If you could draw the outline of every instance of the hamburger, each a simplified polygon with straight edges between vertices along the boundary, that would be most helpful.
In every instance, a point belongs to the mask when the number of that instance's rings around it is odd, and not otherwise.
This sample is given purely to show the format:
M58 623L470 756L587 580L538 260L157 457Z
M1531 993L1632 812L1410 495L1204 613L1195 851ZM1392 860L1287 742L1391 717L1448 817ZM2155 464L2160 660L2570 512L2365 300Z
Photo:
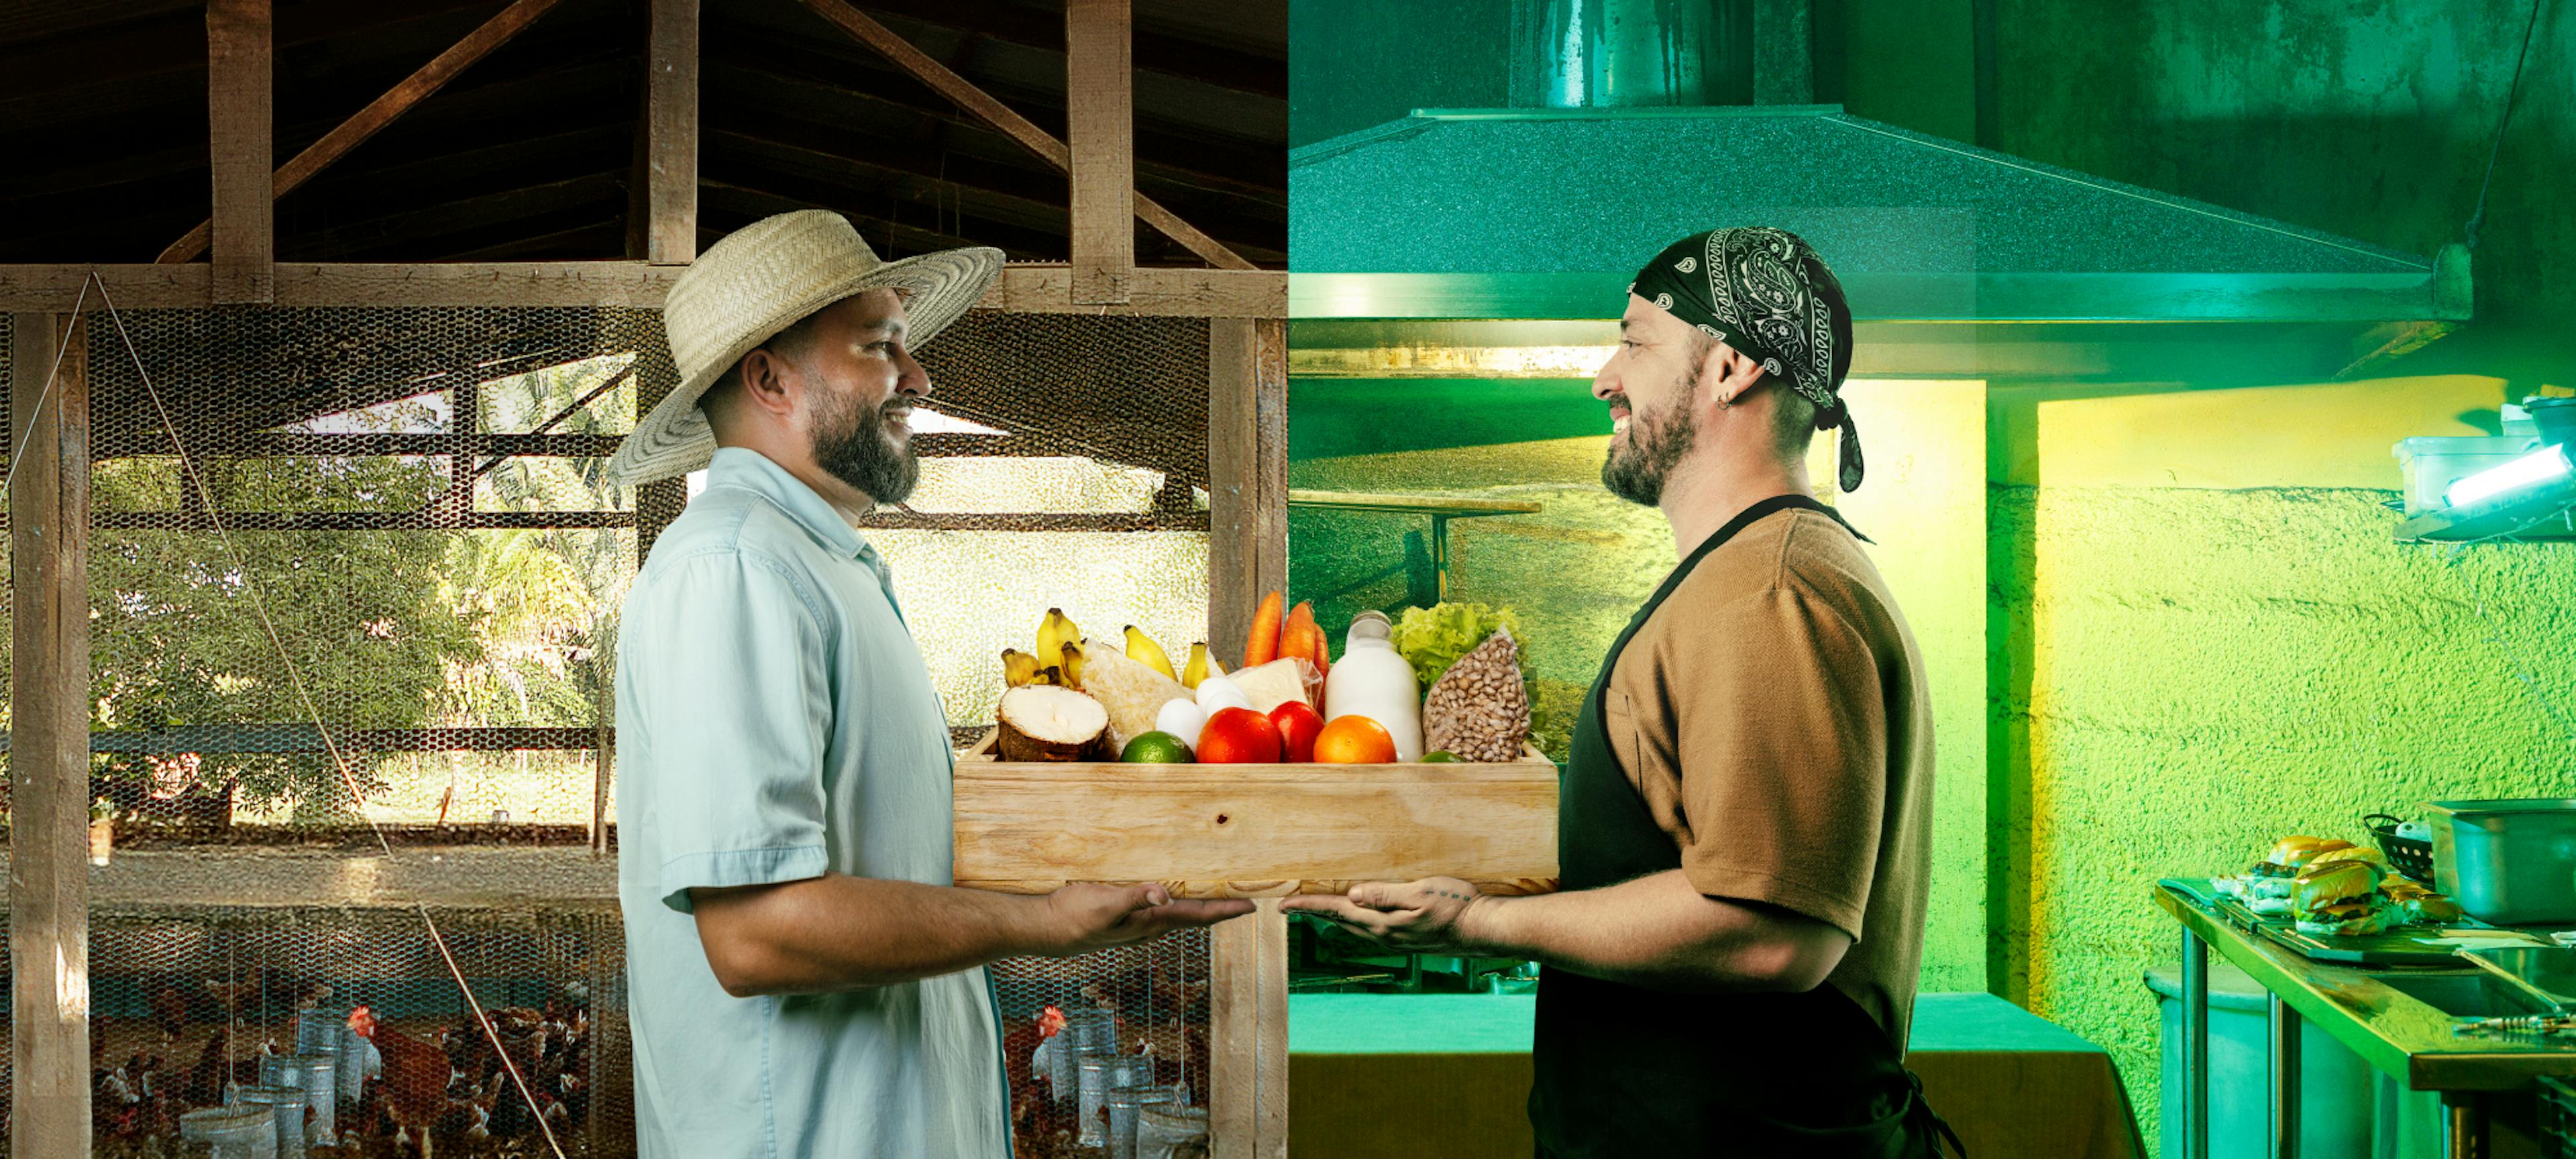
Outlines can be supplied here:
M2326 854L2355 849L2351 842L2304 835L2292 835L2279 840L2266 857L2251 867L2250 875L2261 877L2294 877L2302 869Z
M2384 878L2381 887L2392 908L2404 915L2411 924L2440 924L2459 921L2465 914L2453 900L2401 876L2390 875Z
M2357 860L2313 861L2295 877L2290 899L2291 915L2302 933L2356 934L2376 932L2387 925L2378 905L2378 871L2369 863Z

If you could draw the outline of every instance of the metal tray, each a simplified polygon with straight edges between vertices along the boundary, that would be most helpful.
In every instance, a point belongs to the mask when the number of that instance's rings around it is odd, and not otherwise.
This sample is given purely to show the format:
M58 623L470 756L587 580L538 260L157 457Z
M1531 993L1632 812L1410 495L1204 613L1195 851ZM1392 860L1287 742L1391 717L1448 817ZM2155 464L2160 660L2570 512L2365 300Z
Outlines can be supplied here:
M2221 897L2216 907L2229 921L2312 960L2356 965L2457 967L2459 955L2470 952L2458 944L2425 944L2432 932L2441 928L2482 929L2483 924L2467 920L2448 927L2405 927L2369 935L2312 935L2299 932L2290 918L2257 916L2237 897Z
M2576 1012L2576 948L2553 946L2533 947L2504 947L2459 951L2459 955L2479 967L2505 987L2529 999L2541 1011Z

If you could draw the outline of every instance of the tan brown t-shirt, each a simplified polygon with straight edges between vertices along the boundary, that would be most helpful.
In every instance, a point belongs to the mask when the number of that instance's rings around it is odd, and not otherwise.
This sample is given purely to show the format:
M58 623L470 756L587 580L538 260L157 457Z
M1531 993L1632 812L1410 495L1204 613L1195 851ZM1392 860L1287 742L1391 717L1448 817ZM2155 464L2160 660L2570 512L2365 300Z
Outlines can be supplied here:
M1659 824L1679 845L1684 874L1704 895L1769 903L1830 923L1855 941L1828 980L1868 1012L1903 1050L1916 988L1925 911L1933 776L1932 720L1919 648L1881 578L1851 532L1820 511L1792 509L1763 517L1705 556L1632 638L1613 670L1601 707L1613 753Z

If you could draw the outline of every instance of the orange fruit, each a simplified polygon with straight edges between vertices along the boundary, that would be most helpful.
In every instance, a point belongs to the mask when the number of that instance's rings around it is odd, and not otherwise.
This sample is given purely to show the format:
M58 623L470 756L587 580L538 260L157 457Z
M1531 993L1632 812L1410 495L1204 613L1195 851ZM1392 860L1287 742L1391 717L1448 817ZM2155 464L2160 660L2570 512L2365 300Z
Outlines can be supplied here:
M1358 715L1345 715L1329 721L1314 741L1314 760L1321 763L1393 763L1396 759L1396 751L1393 739L1387 730L1373 719Z
M1200 737L1196 752L1198 762L1204 764L1277 764L1281 757L1280 735L1268 718L1249 709L1226 708L1211 716Z

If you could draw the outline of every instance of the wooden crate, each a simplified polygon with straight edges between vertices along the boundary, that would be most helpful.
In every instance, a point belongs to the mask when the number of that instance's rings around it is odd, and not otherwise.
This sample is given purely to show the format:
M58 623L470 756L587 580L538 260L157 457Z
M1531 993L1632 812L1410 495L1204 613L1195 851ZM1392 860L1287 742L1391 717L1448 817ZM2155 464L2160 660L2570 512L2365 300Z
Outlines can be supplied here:
M1557 767L1534 748L1517 762L1480 764L1242 765L1005 762L994 759L992 734L959 759L955 776L955 879L960 886L1021 893L1047 893L1070 881L1163 881L1177 896L1272 897L1293 893L1337 893L1360 881L1409 881L1432 876L1463 877L1491 894L1523 894L1553 890L1556 878Z

